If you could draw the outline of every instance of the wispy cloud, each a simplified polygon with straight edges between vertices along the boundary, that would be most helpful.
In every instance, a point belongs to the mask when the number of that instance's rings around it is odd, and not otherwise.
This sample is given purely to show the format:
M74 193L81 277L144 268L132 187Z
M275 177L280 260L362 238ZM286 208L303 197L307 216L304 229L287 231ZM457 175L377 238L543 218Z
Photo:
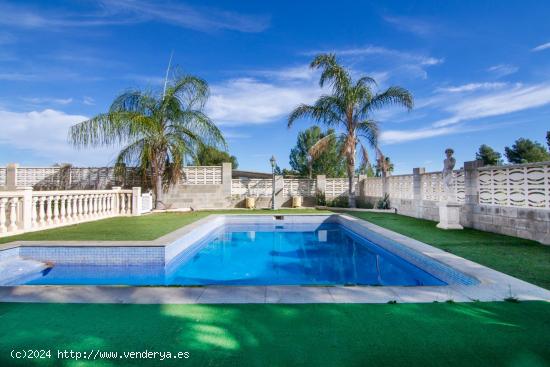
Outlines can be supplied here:
M427 108L434 113L440 114L445 113L451 116L437 120L426 126L415 129L401 130L392 130L382 131L381 140L384 144L390 144L434 137L502 127L502 123L483 124L486 119L550 105L550 82L536 85L524 85L518 84L504 91L494 90L475 95L455 93L451 91L442 92L427 103L423 104L420 108Z
M61 70L55 69L49 70L43 69L39 73L33 72L0 72L0 80L6 81L23 82L48 82L54 80L77 80L80 82L92 82L102 80L102 77L82 74L66 70Z
M509 75L516 73L519 69L518 67L513 65L507 64L498 64L500 65L495 65L488 68L487 71L488 71L492 73L498 77L501 77Z
M62 98L40 97L22 97L21 100L33 105L58 104L56 105L67 105L73 102L73 98Z
M457 86L441 87L436 89L437 92L444 92L455 93L470 92L482 90L489 90L500 89L506 86L508 83L498 82L492 82L494 83L487 82L482 83L470 83L462 85Z
M83 104L91 106L91 105L95 105L95 101L94 98L88 96L84 96L82 100L82 102Z
M444 62L444 58L437 58L413 52L397 50L385 47L370 45L362 47L320 50L307 52L306 55L312 55L331 52L341 56L364 56L375 55L388 56L401 59L403 61L414 62L424 66L431 66L440 64Z
M383 19L394 26L398 29L408 32L423 36L429 35L433 33L435 29L434 25L428 22L419 19L406 16L384 16Z
M0 4L0 24L8 26L24 28L36 28L50 30L59 30L65 28L88 27L99 27L113 25L122 25L146 22L161 22L184 28L207 32L222 30L228 30L244 32L260 32L269 27L269 16L247 15L215 8L194 6L170 1L119 0L117 1L98 1L99 6L77 13L64 11L60 9L52 10L39 10L26 6L19 6L4 4Z
M450 125L469 120L501 115L539 107L550 104L550 84L540 84L537 85L518 87L511 90L497 93L483 95L476 98L470 98L458 103L454 103L445 109L453 114L452 116L438 121L434 123L435 128Z
M430 67L444 63L444 58L439 58L416 52L399 50L380 46L371 45L367 45L362 47L353 47L329 49L310 51L303 54L310 56L322 53L335 53L337 56L351 60L353 64L367 64L372 65L372 62L379 62L385 66L384 72L386 79L390 76L403 76L409 78L415 78L426 79L428 75L426 70Z
M381 134L380 139L383 144L392 144L416 140L434 137L451 134L457 132L459 128L455 126L451 127L447 127L437 128L430 127L418 129L406 130L392 130L382 131Z
M530 50L533 52L537 52L545 50L550 49L550 42L549 42L537 46Z

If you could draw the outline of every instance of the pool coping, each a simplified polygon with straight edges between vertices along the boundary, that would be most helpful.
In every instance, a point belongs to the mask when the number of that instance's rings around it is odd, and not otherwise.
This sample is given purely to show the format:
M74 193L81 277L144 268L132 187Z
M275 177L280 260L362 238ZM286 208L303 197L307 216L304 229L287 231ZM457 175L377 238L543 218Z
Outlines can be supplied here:
M230 303L386 303L390 302L409 303L452 301L456 302L518 300L533 300L550 301L550 291L444 251L427 244L347 214L309 213L305 214L283 214L283 216L315 216L334 217L350 223L349 229L360 232L369 231L400 244L478 280L478 284L473 285L451 284L443 286L417 286L413 287L397 286L159 286L61 286L39 285L0 286L0 302L104 303L203 304ZM167 246L183 236L220 217L231 216L271 216L275 214L264 214L213 214L185 226L152 241L17 241L0 249L5 250L17 247L53 247L65 246L88 247L150 247Z

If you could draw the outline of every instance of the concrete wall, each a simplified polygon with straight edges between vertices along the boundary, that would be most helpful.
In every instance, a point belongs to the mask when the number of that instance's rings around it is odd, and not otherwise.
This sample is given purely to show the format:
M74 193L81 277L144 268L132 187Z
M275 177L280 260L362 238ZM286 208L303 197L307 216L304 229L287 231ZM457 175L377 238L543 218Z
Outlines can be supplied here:
M185 185L179 184L170 188L164 197L164 203L168 209L183 208L205 209L224 208L231 207L231 195L226 193L224 190L223 185Z
M472 227L480 230L504 234L517 237L534 240L546 244L550 244L550 211L541 209L502 207L483 205L475 205L473 212L473 218Z
M464 163L465 183L465 201L460 210L460 224L465 227L527 239L533 240L550 245L550 210L546 209L511 207L479 204L478 169L482 165L477 161ZM413 217L435 221L439 221L439 202L422 199L420 175L424 173L424 168L415 168L413 172L413 199L390 198L391 205L400 214ZM376 201L380 197L365 196L361 190L364 200ZM364 187L364 183L359 187Z

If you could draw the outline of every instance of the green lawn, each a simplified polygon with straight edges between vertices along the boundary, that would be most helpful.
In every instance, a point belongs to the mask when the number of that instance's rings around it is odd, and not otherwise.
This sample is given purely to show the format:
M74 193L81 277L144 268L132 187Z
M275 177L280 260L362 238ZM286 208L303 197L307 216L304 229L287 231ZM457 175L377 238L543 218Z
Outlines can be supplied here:
M117 217L47 230L0 238L0 244L20 240L42 240L46 241L59 240L110 240L114 241L121 240L152 240L158 238L179 228L212 214L277 214L300 213L322 213L314 209L293 209L270 211L272 210L248 210L209 211L203 211L184 213L158 213L136 217Z
M349 212L349 214L442 249L449 252L518 278L550 290L550 247L533 241L471 229L457 230L444 230L436 228L436 222L418 219L394 214L365 212Z
M156 365L209 366L451 366L548 366L550 362L550 304L542 302L500 303L375 304L269 305L176 305L0 304L0 365L56 365L71 366ZM145 350L171 352L186 351L191 354L188 360L142 361L118 359L114 361L76 361L56 359L58 348L82 352L96 350L124 352ZM52 359L14 360L9 356L12 349L52 349Z

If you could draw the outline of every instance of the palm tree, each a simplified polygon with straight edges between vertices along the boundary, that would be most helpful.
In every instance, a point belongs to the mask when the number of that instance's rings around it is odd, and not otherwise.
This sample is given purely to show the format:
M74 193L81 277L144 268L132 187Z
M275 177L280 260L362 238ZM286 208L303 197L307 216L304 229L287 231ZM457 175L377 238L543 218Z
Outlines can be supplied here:
M143 174L150 172L156 207L164 207L162 202L164 185L176 182L181 176L186 154L192 155L197 147L204 144L225 146L225 141L220 130L204 113L203 109L209 95L209 89L205 80L189 75L183 75L170 82L166 79L162 95L158 95L138 90L129 91L121 94L113 101L108 111L70 127L69 140L76 148L91 146L123 146L116 159L115 166L118 168L137 164Z
M368 162L368 153L361 139L365 139L370 146L375 148L378 157L382 156L381 152L378 147L378 138L379 132L378 123L372 119L372 112L388 105L395 104L403 105L410 110L413 106L413 98L410 92L401 87L393 86L381 93L374 93L371 87L376 85L376 81L366 75L354 81L348 71L339 64L334 54L322 54L315 57L309 67L322 70L319 83L322 88L327 84L331 87L331 94L322 96L312 105L301 104L293 110L288 119L289 129L296 120L305 117L309 117L332 128L339 129L342 142L342 153L346 158L349 189L350 206L354 206L354 189L353 180L357 147L359 143L364 163ZM323 152L333 140L334 135L328 135L311 147L310 154L316 156Z

